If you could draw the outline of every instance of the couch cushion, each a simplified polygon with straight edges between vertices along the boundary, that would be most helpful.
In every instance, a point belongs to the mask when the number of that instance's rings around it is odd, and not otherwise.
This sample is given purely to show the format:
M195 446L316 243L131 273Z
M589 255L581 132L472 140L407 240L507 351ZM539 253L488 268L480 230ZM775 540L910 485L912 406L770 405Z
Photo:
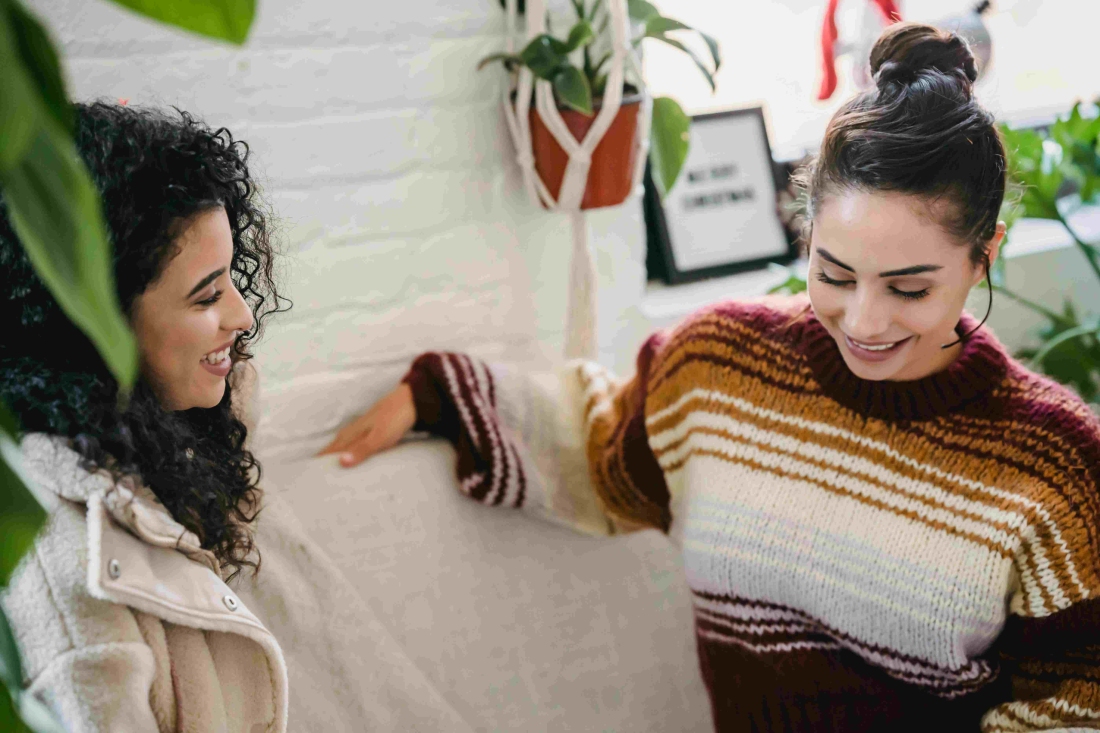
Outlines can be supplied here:
M353 469L340 469L334 457L269 461L264 464L264 489L287 507L412 660L455 710L477 730L710 731L709 705L698 668L689 599L679 557L664 536L654 530L608 539L589 538L530 518L514 510L485 508L458 494L453 475L454 454L448 444L433 440L408 442Z

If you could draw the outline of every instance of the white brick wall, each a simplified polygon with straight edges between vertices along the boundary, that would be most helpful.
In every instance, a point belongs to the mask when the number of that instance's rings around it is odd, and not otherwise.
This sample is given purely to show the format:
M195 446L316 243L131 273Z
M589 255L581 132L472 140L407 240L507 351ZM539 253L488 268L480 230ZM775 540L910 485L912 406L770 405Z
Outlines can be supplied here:
M475 71L477 59L502 45L503 14L495 0L405 0L397 4L336 0L261 0L251 39L242 49L194 37L143 19L102 0L28 0L60 40L74 96L178 106L232 130L253 147L253 166L280 223L286 288L296 307L272 323L257 362L264 376L262 439L269 455L313 444L394 383L414 354L429 348L462 348L481 355L532 362L557 358L563 340L570 236L567 217L542 211L524 196L498 101L502 80L498 70ZM588 214L600 278L599 331L600 361L628 374L637 347L650 330L677 320L645 316L644 240L640 207L636 198L621 207ZM1029 258L1025 294L1042 300L1057 292L1056 266L1054 253ZM1035 322L1002 299L991 322L1012 346L1028 341ZM731 281L723 298L757 294L743 284ZM1092 309L1094 287L1081 301Z
M537 209L523 196L498 102L501 79L498 70L475 71L478 58L502 46L503 13L493 0L408 0L398 3L262 0L250 40L242 49L204 40L149 22L101 0L30 0L62 46L74 97L124 99L133 104L175 105L229 129L252 146L257 175L281 224L286 290L296 307L271 325L257 361L263 376L263 446L275 455L304 439L310 445L394 383L411 357L427 348L454 348L523 362L555 358L562 343L570 240L567 218ZM644 288L644 242L638 200L590 216L601 279L601 342L609 344L602 360L625 369L646 328L636 311Z

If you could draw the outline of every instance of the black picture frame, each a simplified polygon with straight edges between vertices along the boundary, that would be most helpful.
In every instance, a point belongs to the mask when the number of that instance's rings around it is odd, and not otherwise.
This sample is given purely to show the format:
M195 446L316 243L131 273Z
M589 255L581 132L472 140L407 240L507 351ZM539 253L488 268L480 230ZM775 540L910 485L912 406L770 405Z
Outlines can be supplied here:
M711 125L734 119L742 122L747 117L755 119L767 165L767 180L762 182L767 196L774 202L776 221L786 246L767 256L738 259L734 250L729 259L720 263L694 268L679 267L669 230L668 213L653 182L651 171L647 170L643 203L647 232L647 270L651 279L659 279L669 284L680 284L762 268L772 263L787 264L798 258L798 242L781 219L779 207L779 191L787 189L787 182L780 183L778 170L781 166L774 161L764 121L763 107L750 107L726 110L693 116L691 125ZM679 181L668 196L677 196L681 185ZM681 174L681 181L689 174L686 168ZM781 174L786 178L785 168Z

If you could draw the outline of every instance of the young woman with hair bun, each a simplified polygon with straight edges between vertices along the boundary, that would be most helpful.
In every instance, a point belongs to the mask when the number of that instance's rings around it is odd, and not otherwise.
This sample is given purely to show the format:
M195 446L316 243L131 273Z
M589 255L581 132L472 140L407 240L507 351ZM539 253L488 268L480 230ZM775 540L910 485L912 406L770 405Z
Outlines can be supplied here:
M342 431L328 448L350 466L392 445L415 426L454 443L461 490L484 504L522 508L597 535L657 527L680 545L695 608L698 654L718 731L1021 731L1100 726L1100 422L1074 393L1014 361L994 336L962 308L995 260L1006 228L997 218L1005 191L1005 151L992 117L974 98L975 63L963 39L927 26L900 23L885 31L870 56L877 87L850 100L832 117L816 160L802 175L808 207L809 289L805 296L716 304L644 342L633 378L622 382L593 363L572 363L552 377L531 376L452 353L421 354L397 389Z

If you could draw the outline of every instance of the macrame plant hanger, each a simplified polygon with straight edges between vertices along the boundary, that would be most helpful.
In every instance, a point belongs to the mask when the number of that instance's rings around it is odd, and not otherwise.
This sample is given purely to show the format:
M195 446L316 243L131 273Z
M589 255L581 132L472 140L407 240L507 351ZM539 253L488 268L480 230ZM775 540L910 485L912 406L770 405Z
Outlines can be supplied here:
M587 221L581 207L593 153L615 118L621 106L626 66L630 67L642 90L641 64L630 42L630 23L625 0L604 0L608 5L612 46L605 94L593 124L581 142L575 139L558 111L551 82L535 78L529 67L521 67L513 85L506 85L503 95L505 117L515 147L525 187L532 201L549 209L569 213L572 233L572 247L564 355L566 359L594 359L597 354L597 280ZM568 157L563 180L556 200L536 171L529 117L533 89L536 112ZM636 132L632 191L641 181L648 152L651 102L648 95L643 95ZM526 42L545 31L545 0L526 0ZM506 52L515 53L519 37L517 0L506 0Z

